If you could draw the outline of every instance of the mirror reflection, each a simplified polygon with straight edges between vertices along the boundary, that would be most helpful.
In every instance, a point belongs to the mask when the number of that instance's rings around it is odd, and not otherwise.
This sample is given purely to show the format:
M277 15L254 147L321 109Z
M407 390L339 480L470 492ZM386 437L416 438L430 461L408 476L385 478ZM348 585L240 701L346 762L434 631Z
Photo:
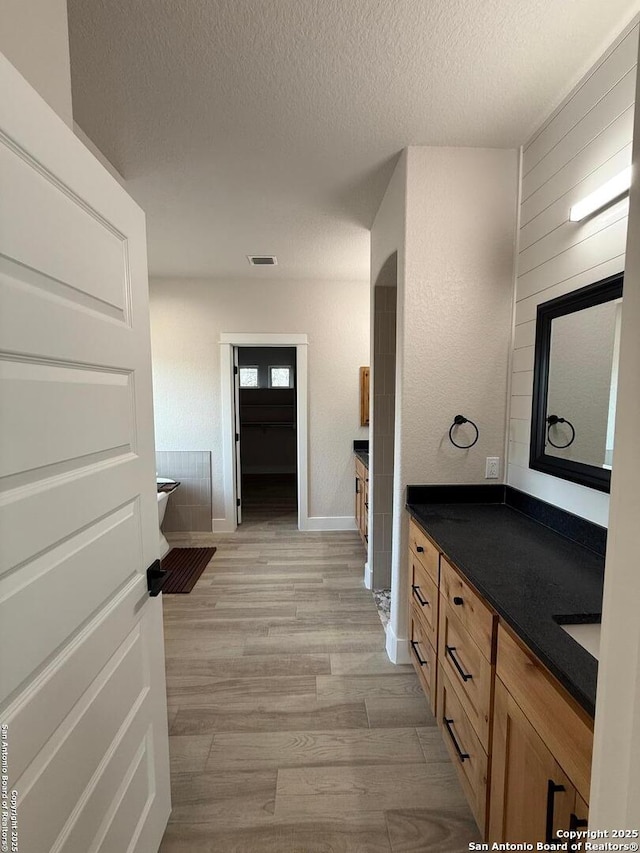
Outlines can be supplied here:
M570 460L602 468L610 469L613 450L622 298L552 318L551 329L546 417L545 454L559 459Z
M614 438L619 341L623 291L623 272L537 305L530 454L529 468L606 492L610 490L611 468Z

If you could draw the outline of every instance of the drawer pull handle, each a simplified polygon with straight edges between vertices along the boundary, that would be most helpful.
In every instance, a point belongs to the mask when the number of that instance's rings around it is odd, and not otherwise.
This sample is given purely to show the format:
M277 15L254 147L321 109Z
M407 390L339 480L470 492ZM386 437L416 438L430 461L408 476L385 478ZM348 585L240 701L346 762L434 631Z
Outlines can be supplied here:
M570 814L569 830L574 831L588 826L588 820L579 818L574 812ZM576 842L571 842L570 840L568 850L571 851L576 851L578 848Z
M465 682L469 680L473 677L471 673L466 673L463 669L455 654L456 647L451 647L445 644L445 652L450 658L458 672L461 677Z
M428 661L422 659L418 651L418 643L415 641L411 641L411 646L414 653L421 667L424 666L428 666Z
M550 778L548 781L547 799L546 816L546 843L553 844L555 840L553 831L555 802L555 794L566 790L563 785L554 783Z
M454 720L443 717L443 721L446 727L450 737L453 743L461 762L464 762L464 760L470 758L469 754L463 752L460 747L454 734L452 727Z
M419 545L417 545L416 548L417 553L423 553L424 551L424 547Z
M422 597L419 585L413 584L412 588L414 596L417 600L421 606L429 606L429 602Z
M464 602L463 598L459 596L454 596L453 601L454 605L459 606L463 606Z

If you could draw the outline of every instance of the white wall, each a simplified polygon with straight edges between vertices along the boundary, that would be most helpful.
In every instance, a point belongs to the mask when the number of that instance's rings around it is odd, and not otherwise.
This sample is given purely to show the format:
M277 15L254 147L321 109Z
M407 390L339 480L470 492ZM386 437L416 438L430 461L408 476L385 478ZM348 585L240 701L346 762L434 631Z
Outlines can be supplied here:
M640 396L637 389L640 370L640 246L637 236L640 229L640 103L636 100L636 123L633 158L635 176L630 195L629 234L620 348L620 365L612 478L610 526L608 538L603 607L602 639L600 653L594 739L594 756L590 804L590 829L610 829L615 828L638 829L640 813L640 774L637 757L640 753L640 620L636 609L640 598L640 573L638 569L638 520L640 516L640 453L638 449L638 424L640 420Z
M503 456L512 305L517 177L517 153L514 149L408 148L406 260L403 319L404 334L401 463L403 477L407 483L484 483L486 456ZM448 429L458 412L476 422L480 432L478 443L469 452L455 448L448 439ZM474 432L460 430L459 441Z
M30 84L69 126L73 127L68 30L66 0L2 0L0 7L0 50Z
M628 203L620 202L605 213L577 223L567 221L570 207L630 164L638 45L638 24L626 31L528 142L523 151L518 268L510 425L508 484L604 526L607 522L609 502L606 494L528 468L536 312L537 305L624 269Z
M392 618L386 646L392 660L406 659L406 577L407 519L403 510L407 483L485 483L485 456L502 456L505 438L507 385L511 331L518 160L516 150L411 147L399 163L372 229L372 283L376 280L379 268L393 248L398 250L398 312L392 578ZM458 412L477 422L481 436L475 447L467 451L454 448L448 438L449 427Z
M212 450L213 517L220 520L225 516L222 462L219 338L221 333L287 333L308 335L309 389L309 516L314 517L353 517L353 439L367 437L368 429L359 426L359 367L369 362L369 287L367 282L301 281L232 281L151 279L150 292L156 438L157 450Z

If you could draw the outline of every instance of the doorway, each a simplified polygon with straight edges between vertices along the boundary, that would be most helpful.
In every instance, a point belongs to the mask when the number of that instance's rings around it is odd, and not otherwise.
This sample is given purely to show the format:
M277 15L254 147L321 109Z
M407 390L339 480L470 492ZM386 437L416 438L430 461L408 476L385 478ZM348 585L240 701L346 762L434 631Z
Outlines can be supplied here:
M297 512L297 456L296 347L239 347L234 348L235 377L237 382L236 417L238 439L236 459L236 488L239 499L237 522L287 516Z
M387 261L380 272L373 291L373 429L372 441L373 457L371 493L372 537L369 554L370 572L370 585L374 590L389 593L391 586L394 472L395 426L397 289L397 256L395 252Z
M236 439L240 432L236 416L239 412L239 390L236 386L235 362L241 348L265 348L276 352L284 348L295 348L295 395L297 507L298 530L310 530L308 507L308 339L306 334L258 333L224 333L220 334L221 419L223 444L222 471L224 494L224 518L214 519L214 532L233 532L237 528L238 499L242 511L242 494L238 495L238 488L242 489L242 454ZM278 366L276 361L271 361L272 366Z

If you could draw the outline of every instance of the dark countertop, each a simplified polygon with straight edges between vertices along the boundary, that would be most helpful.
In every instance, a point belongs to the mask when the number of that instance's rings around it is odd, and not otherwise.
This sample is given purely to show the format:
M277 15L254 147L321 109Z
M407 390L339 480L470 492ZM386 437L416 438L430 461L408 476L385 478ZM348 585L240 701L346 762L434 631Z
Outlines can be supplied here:
M354 452L355 456L364 464L367 469L369 469L369 454L368 450L363 450L356 449Z
M426 504L406 504L409 513L440 547L444 554L469 580L477 590L590 715L594 717L597 673L597 661L554 621L553 616L570 617L567 622L600 621L579 617L601 613L604 575L604 557L570 540L505 504L459 503L430 503Z

